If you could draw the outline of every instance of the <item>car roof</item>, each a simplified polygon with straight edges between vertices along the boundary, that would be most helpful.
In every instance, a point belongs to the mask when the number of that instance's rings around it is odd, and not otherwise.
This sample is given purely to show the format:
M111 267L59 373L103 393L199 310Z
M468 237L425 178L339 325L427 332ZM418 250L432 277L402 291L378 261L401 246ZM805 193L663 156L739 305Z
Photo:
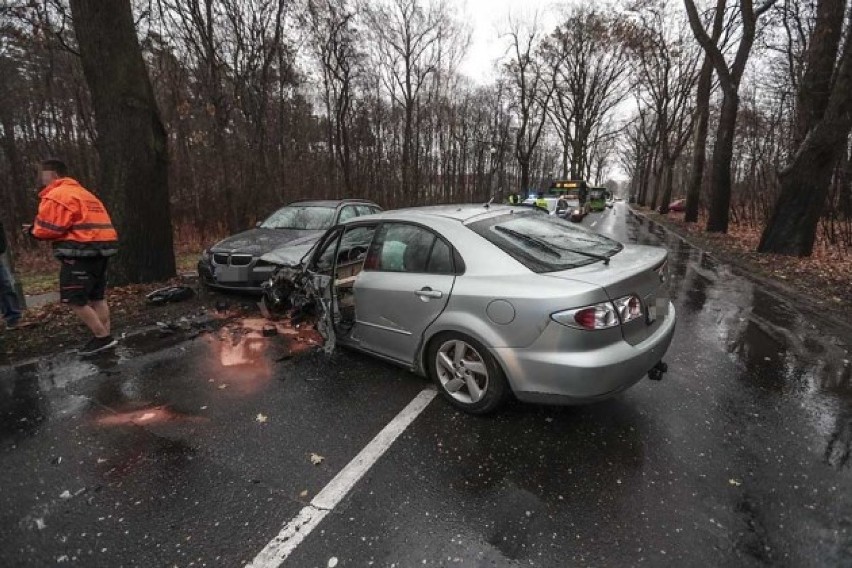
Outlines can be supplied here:
M489 205L481 204L457 204L455 205L425 206L387 211L370 216L370 219L381 220L419 220L423 222L436 218L453 220L464 223L519 210L526 212L532 208L493 204Z
M379 207L377 204L371 201L363 199L343 199L341 200L299 200L288 203L287 206L294 205L317 207L324 207L335 208L344 204L363 204L375 206Z

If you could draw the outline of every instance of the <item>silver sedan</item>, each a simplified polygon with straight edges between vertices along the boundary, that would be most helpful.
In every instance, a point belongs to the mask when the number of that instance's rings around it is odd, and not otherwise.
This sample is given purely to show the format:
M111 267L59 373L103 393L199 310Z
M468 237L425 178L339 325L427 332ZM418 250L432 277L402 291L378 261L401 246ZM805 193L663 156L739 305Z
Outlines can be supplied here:
M319 295L337 342L429 376L450 403L473 414L492 411L513 394L520 400L542 403L584 403L605 399L625 390L647 374L658 379L666 369L662 362L675 330L675 311L667 296L667 251L657 247L624 245L559 218L520 207L465 205L398 210L353 220L329 230L311 251L297 250L264 258L289 268L280 272L288 276L271 281L268 290L297 288L292 281L309 282L313 295Z

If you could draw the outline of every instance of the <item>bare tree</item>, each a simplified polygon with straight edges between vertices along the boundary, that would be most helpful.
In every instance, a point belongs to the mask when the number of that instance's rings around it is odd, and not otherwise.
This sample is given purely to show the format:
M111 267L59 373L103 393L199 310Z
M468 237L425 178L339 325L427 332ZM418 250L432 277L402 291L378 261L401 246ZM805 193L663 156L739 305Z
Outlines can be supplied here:
M656 180L650 206L656 209L659 202L661 212L667 213L673 190L673 180L675 165L682 154L691 134L694 116L692 104L694 100L693 94L697 76L696 70L700 51L690 37L683 21L678 22L664 11L665 6L649 6L639 14L639 23L626 40L635 55L637 66L635 75L639 91L640 102L650 106L656 119L656 142L660 148L655 175Z
M512 100L510 106L515 122L515 157L520 168L520 191L525 194L530 188L530 173L532 158L540 141L548 116L548 110L555 88L557 78L556 74L546 72L546 66L539 52L543 36L537 17L528 25L510 19L510 29L507 35L510 41L510 59L503 67L511 86ZM551 65L556 68L562 62L554 60Z
M137 39L129 0L104 3L91 0L71 0L76 36L88 85L91 91L98 130L98 144L101 166L99 189L109 204L122 241L122 252L116 260L116 282L147 282L164 280L176 274L169 198L167 134L160 118L154 95Z
M758 19L772 7L776 0L766 0L757 9L753 5L753 0L740 0L740 11L742 27L740 39L733 62L730 66L719 47L707 32L696 7L694 0L684 0L687 13L695 37L713 63L720 85L723 97L714 150L712 173L712 189L707 230L711 232L728 232L732 182L732 166L734 142L739 104L739 88L756 36Z
M710 99L712 91L713 63L710 57L705 53L703 62L699 75L696 97L694 138L693 143L691 171L686 196L685 222L697 222L699 209L700 194L705 172L707 137L709 128L710 106ZM713 17L712 31L710 38L714 44L718 45L724 28L726 0L716 0L716 6Z
M307 7L309 27L312 37L313 47L321 68L324 101L328 125L328 146L331 165L330 174L339 169L343 177L343 186L340 190L332 177L332 184L339 196L352 194L354 190L351 138L351 124L353 116L353 105L360 54L357 47L356 31L353 24L356 14L348 5L346 0L308 0Z
M847 36L841 50L843 24L848 8L846 0L819 0L816 23L811 36L797 98L797 107L794 135L795 151L789 164L780 172L781 192L769 222L763 234L758 250L791 255L808 256L812 253L818 224L838 159L845 153L852 128L852 40Z
M564 22L550 35L542 51L549 65L549 72L554 75L555 88L549 113L563 146L562 157L562 176L576 179L586 175L590 160L590 144L593 131L607 138L608 133L600 132L599 126L626 97L625 81L628 76L628 58L621 35L626 24L617 16L584 7L571 9Z
M415 201L419 195L419 184L416 142L419 132L418 124L420 119L418 111L428 94L428 81L438 70L441 54L439 47L442 31L449 23L445 5L441 3L430 3L424 6L420 0L392 0L389 5L384 3L371 7L364 12L374 40L374 52L383 84L394 101L402 107L404 115L404 128L402 138L401 173L401 192L405 199Z

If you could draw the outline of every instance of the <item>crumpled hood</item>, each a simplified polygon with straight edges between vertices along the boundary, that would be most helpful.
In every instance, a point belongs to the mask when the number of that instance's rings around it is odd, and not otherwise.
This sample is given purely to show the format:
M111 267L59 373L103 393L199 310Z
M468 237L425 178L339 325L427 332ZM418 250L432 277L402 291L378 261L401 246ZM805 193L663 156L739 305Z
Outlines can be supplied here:
M251 254L255 256L260 256L289 243L305 237L311 237L315 239L322 235L325 231L286 229L275 229L255 228L226 238L212 246L210 251L217 252Z
M299 267L303 259L314 247L324 233L320 231L318 234L306 236L289 242L284 246L277 248L261 257L262 261L284 266L293 267Z

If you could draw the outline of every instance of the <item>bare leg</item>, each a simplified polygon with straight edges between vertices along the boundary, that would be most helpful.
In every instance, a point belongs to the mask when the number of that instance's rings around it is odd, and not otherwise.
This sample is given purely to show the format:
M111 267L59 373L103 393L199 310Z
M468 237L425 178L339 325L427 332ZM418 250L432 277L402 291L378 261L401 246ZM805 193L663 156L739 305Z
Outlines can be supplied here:
M110 310L106 300L99 300L97 301L93 301L89 304L94 310L105 330L107 335L111 333Z
M91 305L81 306L71 305L72 310L83 322L87 326L94 336L100 338L107 337L109 334L109 330L105 328L98 314Z

